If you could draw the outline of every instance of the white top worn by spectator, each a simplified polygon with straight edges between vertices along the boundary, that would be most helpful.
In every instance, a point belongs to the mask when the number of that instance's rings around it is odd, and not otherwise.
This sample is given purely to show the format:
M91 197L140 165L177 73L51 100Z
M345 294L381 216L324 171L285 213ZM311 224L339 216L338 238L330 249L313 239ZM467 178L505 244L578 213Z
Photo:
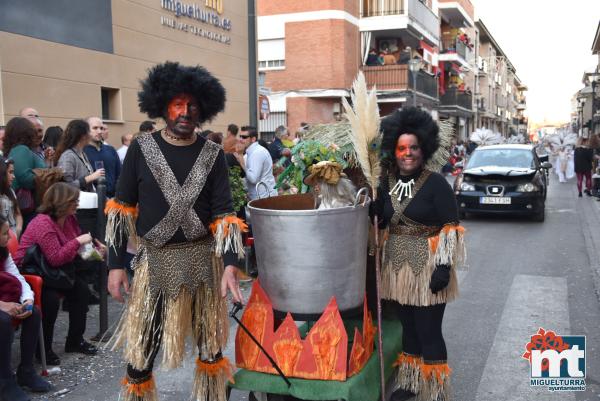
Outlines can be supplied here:
M22 303L27 300L34 300L34 294L29 285L19 271L10 254L9 254L5 261L5 271L10 274L16 277L20 281L21 285L21 293L20 302Z
M122 145L117 151L117 153L122 164L126 155L128 148L128 146Z
M276 196L277 192L275 189L275 181L272 170L273 164L271 157L267 149L266 149L257 142L255 142L247 148L245 157L246 183L248 191L248 196L249 200L271 196ZM268 189L268 193L263 185L259 185L259 193L257 193L256 186L259 182L265 183Z

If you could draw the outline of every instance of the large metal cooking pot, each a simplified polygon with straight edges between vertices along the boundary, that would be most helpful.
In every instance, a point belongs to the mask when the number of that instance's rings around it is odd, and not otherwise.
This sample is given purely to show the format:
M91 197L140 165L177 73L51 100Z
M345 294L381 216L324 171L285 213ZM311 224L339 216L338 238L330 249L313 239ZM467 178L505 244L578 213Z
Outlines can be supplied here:
M252 226L260 283L270 298L276 312L283 313L291 312L296 320L320 315L332 297L336 297L341 313L360 310L364 300L368 238L368 199L361 203L356 202L355 206L318 210L314 208L314 199L311 193L295 195L278 196L251 201L248 206L252 216Z

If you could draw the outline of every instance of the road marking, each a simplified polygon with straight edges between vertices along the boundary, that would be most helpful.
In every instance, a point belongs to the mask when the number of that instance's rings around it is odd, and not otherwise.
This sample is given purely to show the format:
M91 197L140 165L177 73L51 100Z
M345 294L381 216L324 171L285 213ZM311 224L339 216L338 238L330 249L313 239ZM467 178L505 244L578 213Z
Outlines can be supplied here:
M513 281L485 367L477 392L476 401L495 401L500 400L523 401L545 400L568 401L575 400L575 394L571 392L550 392L544 388L533 388L529 386L530 370L528 362L521 357L525 349L525 345L533 334L541 327L547 330L552 330L559 334L571 334L569 320L567 282L565 278L524 275L516 275Z

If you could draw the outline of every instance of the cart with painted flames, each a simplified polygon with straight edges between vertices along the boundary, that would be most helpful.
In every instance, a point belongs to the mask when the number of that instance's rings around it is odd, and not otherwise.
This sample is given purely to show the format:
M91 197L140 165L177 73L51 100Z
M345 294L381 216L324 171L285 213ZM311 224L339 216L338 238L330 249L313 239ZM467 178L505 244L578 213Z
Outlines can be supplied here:
M374 401L378 399L380 391L379 361L375 350L376 326L366 305L365 290L369 221L368 212L369 201L365 190L360 190L353 206L330 209L316 209L313 194L286 195L255 200L249 203L259 275L259 279L253 283L252 293L241 318L235 341L235 355L238 369L230 388L250 392L250 399L274 401L293 400L319 400ZM385 376L391 375L393 360L401 347L399 322L385 321L381 332L388 335L384 340Z

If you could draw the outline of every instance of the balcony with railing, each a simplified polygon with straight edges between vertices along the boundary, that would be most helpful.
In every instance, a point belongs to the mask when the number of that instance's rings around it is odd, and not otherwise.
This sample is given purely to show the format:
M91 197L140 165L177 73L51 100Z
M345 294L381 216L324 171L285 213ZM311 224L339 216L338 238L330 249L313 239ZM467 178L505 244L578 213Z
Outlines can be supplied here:
M444 94L440 98L440 105L443 106L461 107L462 108L471 111L472 109L472 101L473 97L471 93L463 92L460 91L456 88L448 88Z
M468 26L473 26L474 16L474 7L470 0L439 0L439 6L440 13L444 15L449 20L452 25L457 27Z
M369 89L375 85L377 90L386 91L405 91L414 88L412 72L408 70L407 65L388 65L386 66L362 66L361 68L365 76ZM437 97L437 80L432 76L422 71L418 71L416 77L416 91L420 93L434 98Z
M427 36L429 40L435 43L439 40L439 20L437 16L426 3L426 0L361 0L360 13L361 17L360 24L360 31L380 31L405 29L410 25L418 25L417 30L421 32Z
M361 18L381 16L397 15L401 15L405 14L404 4L404 0L388 0L384 1L378 0L363 0L361 7Z
M442 48L439 56L439 60L444 61L455 61L460 62L464 67L469 67L473 57L473 51L470 45L470 41L466 35L462 35L444 40L442 40Z

